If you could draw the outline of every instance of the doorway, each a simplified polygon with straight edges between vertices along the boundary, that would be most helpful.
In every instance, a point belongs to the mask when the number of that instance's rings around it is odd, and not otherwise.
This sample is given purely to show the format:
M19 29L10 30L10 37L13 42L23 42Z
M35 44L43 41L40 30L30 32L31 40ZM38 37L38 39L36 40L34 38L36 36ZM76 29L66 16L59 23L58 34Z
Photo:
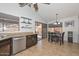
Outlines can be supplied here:
M47 38L47 24L39 22L35 22L35 34L36 32L38 36L38 40L44 39Z
M39 41L40 40L42 39L42 23L38 22L35 22L35 33L37 33L38 37L37 35Z

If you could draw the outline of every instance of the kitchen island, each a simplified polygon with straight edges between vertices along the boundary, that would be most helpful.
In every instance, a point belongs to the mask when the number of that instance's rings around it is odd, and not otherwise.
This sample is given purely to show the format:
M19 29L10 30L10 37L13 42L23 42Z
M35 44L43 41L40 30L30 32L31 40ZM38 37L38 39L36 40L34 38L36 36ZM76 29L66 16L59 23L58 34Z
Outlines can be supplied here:
M0 40L0 55L4 55L2 56L7 55L15 55L15 54L24 50L31 47L37 43L37 34L36 33L28 32L13 32L15 33L11 32L6 32L8 33L0 33L0 37L1 35Z

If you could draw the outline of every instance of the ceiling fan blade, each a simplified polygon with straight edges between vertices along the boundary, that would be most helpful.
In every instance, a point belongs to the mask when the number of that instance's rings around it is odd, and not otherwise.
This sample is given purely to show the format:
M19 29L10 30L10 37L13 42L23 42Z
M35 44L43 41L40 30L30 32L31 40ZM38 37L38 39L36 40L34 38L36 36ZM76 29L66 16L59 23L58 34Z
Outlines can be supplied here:
M31 7L31 4L28 4L29 7Z
M27 4L23 3L19 3L20 8L21 7L23 7Z
M36 10L34 11L38 11L39 7L38 9L38 3L33 3L35 4L31 3L19 3L20 8L21 7L24 7L26 5L30 7L33 5L33 8ZM44 4L50 5L50 3L41 3Z
M50 3L42 3L45 4L50 5Z
M23 6L30 4L28 3L19 3L20 8L21 7L25 7Z

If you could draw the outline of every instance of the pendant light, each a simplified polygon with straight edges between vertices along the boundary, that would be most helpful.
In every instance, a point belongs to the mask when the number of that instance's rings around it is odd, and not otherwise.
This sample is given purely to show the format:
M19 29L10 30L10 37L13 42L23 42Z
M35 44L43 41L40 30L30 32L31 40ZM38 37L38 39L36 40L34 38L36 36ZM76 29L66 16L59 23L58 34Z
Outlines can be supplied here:
M56 14L56 22L53 24L57 25L61 23L57 21L58 19L58 14Z

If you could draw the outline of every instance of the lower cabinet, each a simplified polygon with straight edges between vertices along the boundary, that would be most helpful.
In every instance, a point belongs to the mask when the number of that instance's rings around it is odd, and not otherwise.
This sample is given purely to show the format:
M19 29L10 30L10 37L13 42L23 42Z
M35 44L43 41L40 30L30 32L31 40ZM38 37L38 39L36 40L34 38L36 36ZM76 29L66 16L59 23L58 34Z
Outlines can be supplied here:
M26 48L28 48L36 44L37 44L37 34L33 34L35 35L30 35L26 36Z
M0 56L5 56L14 55L19 52L34 45L37 44L37 34L32 34L34 35L28 35L24 37L10 38L0 41Z
M11 50L12 52L11 46L12 48L11 43L11 39L13 38L8 38L8 39L0 41L0 56L7 56L11 55Z

